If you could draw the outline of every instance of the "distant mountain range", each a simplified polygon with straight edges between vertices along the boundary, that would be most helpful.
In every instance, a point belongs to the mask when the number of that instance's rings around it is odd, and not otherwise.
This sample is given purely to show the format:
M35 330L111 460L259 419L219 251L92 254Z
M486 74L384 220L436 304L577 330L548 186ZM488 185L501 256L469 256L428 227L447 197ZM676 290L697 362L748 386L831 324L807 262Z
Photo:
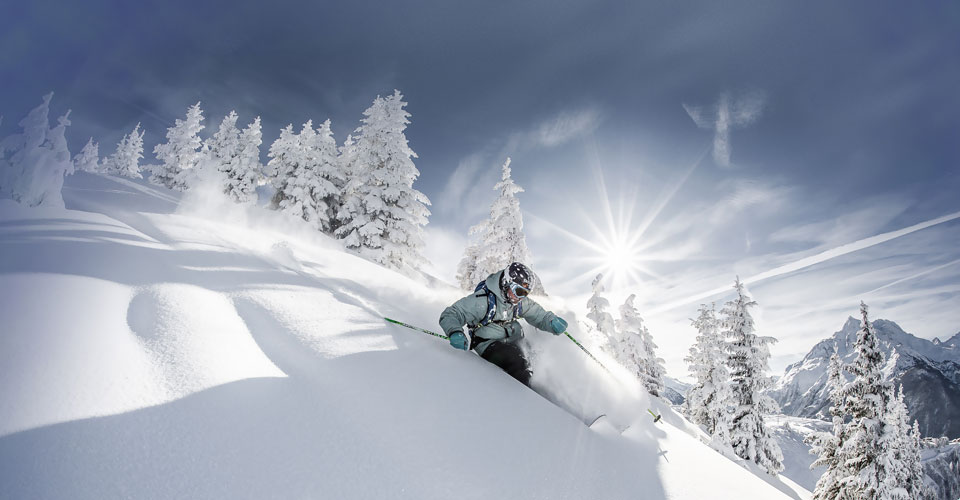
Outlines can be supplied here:
M912 419L918 419L922 435L934 437L945 436L952 438L960 437L960 332L946 341L922 339L903 331L896 323L878 318L873 324L886 360L884 371L887 380L903 387L906 403ZM854 346L861 324L860 320L851 317L833 336L818 343L802 360L787 367L783 376L777 380L769 394L779 403L783 414L804 417L827 418L830 404L827 386L829 359L834 352L838 353L844 365L853 362L856 356ZM853 378L845 372L847 379Z
M692 386L691 384L680 381L668 376L664 378L664 393L661 395L674 405L681 405L684 403L686 394Z

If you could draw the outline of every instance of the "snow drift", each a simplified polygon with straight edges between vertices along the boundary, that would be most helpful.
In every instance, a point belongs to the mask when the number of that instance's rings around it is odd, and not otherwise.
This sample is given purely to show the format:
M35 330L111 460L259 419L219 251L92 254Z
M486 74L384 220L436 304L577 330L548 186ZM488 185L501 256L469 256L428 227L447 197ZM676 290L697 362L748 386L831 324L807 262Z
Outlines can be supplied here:
M182 200L170 191L115 177L79 173L67 179L63 192L66 208L28 208L0 199L0 319L0 498L625 498L670 499L693 498L803 498L809 494L791 482L731 461L702 444L703 435L660 400L649 398L636 382L603 374L565 338L527 330L539 396L473 354L456 351L438 339L384 323L384 315L435 330L439 312L462 293L429 277L405 277L343 252L339 243L282 215L187 193ZM610 420L590 430L581 421L603 411ZM545 305L573 317L556 298ZM646 408L665 414L655 425Z

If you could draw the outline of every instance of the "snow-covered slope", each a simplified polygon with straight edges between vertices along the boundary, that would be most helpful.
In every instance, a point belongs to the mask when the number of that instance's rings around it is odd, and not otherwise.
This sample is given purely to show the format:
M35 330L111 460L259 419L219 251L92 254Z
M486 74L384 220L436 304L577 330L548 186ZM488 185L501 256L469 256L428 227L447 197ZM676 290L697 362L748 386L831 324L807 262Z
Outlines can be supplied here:
M651 400L636 383L607 376L566 339L528 330L537 387L550 401L521 385L474 354L455 351L440 339L384 323L383 315L435 330L439 312L461 293L428 277L408 278L344 253L338 243L273 212L221 203L201 192L180 197L142 182L80 173L68 178L63 192L67 210L29 209L0 199L0 479L0 498L415 498L725 498L738 499L803 498L809 494L787 479L771 477L727 459L701 443L702 435L660 400ZM610 420L590 430L580 421L606 411ZM574 318L555 298L544 304ZM654 424L646 408L665 414L662 422Z
M873 323L887 362L884 370L887 379L904 388L905 398L911 417L919 420L922 435L938 437L944 435L953 438L960 437L960 351L949 343L935 343L904 332L896 323L878 318ZM844 364L850 364L856 356L854 346L861 321L850 317L839 332L819 343L799 362L787 367L784 376L778 379L771 393L785 414L804 417L825 416L830 402L826 383L829 360L835 349Z

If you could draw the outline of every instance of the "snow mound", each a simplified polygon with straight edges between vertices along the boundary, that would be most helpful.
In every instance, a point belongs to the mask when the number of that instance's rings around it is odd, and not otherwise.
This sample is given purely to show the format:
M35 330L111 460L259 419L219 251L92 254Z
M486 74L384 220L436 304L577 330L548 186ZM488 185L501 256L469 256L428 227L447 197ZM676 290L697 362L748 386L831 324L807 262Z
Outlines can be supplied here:
M0 498L251 498L560 498L737 499L805 498L809 494L793 483L730 460L702 444L703 433L614 367L609 377L563 337L527 330L538 395L474 354L455 350L438 338L384 322L384 315L434 330L440 311L463 293L431 280L406 277L343 252L338 243L285 217L250 207L176 207L176 194L146 184L80 172L68 179L63 193L67 209L25 209L0 201L0 319ZM593 431L581 423L586 413L600 408L609 415L609 427ZM646 409L664 415L655 425Z

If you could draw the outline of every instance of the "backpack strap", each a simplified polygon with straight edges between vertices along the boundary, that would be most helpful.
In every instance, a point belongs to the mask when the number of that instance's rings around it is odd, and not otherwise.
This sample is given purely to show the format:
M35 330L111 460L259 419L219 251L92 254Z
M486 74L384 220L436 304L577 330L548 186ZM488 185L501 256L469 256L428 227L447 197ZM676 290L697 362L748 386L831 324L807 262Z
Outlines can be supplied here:
M496 296L488 289L485 279L477 285L474 292L476 296L486 295L488 304L486 315L477 325L468 325L472 330L479 326L484 326L490 323L494 319L496 308ZM514 321L521 317L523 313L523 302L522 300L512 308L512 318L508 321Z
M486 295L488 304L487 311L483 319L476 325L472 325L472 329L478 326L484 326L490 323L495 314L496 304L496 298L494 294L490 292L484 280L479 283L475 289L475 295L479 296L481 295Z

